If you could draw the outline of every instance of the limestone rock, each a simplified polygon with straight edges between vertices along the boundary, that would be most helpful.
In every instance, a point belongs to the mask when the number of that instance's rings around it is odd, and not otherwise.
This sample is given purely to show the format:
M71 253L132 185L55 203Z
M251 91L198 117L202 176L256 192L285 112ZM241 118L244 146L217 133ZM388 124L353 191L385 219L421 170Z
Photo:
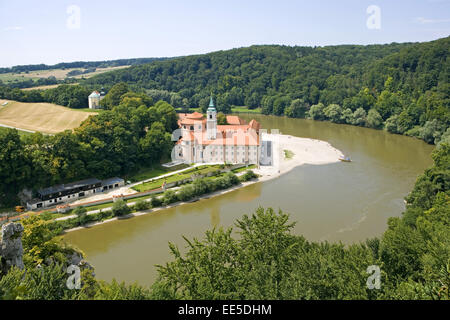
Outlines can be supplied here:
M12 266L16 266L21 269L24 269L22 239L21 239L24 228L20 223L7 223L2 226L2 240L0 243L0 252L2 271L7 272Z

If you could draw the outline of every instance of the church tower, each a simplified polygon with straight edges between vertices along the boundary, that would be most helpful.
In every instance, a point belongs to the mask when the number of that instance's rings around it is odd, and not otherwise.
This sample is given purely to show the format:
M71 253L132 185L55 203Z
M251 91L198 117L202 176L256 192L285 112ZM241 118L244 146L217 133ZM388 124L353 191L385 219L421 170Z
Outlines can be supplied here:
M210 140L214 140L216 139L217 121L216 114L217 114L213 101L212 94L210 98L210 103L208 108L207 111L207 126L206 124L207 132L207 139Z

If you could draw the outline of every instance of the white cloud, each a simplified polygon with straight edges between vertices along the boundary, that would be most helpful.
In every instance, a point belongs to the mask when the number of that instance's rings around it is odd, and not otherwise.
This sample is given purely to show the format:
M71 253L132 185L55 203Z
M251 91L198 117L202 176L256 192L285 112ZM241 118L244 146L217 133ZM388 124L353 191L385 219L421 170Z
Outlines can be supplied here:
M421 17L419 17L415 19L416 21L417 22L421 24L426 24L441 23L450 22L450 19L432 19Z
M10 26L5 28L4 27L3 31L14 31L23 30L24 28L20 26Z

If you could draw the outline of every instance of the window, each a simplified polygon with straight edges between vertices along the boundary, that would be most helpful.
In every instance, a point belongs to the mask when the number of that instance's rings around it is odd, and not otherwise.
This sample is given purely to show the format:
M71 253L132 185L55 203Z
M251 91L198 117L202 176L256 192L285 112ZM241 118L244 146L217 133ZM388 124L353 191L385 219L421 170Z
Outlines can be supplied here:
M190 126L190 130L194 130L194 126Z
M118 187L120 185L116 184L115 183L114 187Z
M37 208L41 208L42 207L42 203L38 203L36 206Z
M80 196L78 197L82 197L86 195L85 194L84 192L80 192L78 195Z
M212 114L211 115L210 113L209 118L212 119Z

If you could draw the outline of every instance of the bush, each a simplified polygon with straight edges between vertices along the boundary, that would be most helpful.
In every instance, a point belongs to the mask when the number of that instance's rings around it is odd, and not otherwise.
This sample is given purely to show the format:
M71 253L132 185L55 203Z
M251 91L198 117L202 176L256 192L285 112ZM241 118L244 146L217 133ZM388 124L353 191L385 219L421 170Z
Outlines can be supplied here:
M120 199L115 201L112 207L112 211L115 216L120 216L125 215L131 212L131 210L127 205L124 200Z
M82 225L86 223L88 219L87 213L87 209L85 207L79 206L81 207L76 207L73 211L73 212L77 217L78 225Z
M374 109L370 109L367 116L367 125L372 128L378 129L382 127L383 123L383 120L380 114Z
M193 186L194 194L197 195L201 195L209 191L208 189L208 185L206 183L205 179L197 179L193 182Z
M167 204L173 203L179 200L174 190L168 190L164 193L162 201L164 205L169 205Z
M80 217L81 215L82 217L82 215L87 213L87 209L85 207L79 206L80 207L76 207L72 212L74 214Z
M358 108L353 114L353 124L359 126L365 126L366 124L367 119L367 115L366 111L362 108Z
M162 202L162 200L156 196L154 196L152 197L150 202L152 207L156 207L161 206Z
M150 208L150 204L148 202L141 199L139 200L137 200L134 205L134 209L137 211L146 210Z
M183 187L179 190L177 195L179 200L182 201L187 201L191 199L195 196L195 191L193 186L192 185L188 185Z
M240 177L240 181L248 181L257 177L257 175L251 170L247 170L245 174L244 174Z

